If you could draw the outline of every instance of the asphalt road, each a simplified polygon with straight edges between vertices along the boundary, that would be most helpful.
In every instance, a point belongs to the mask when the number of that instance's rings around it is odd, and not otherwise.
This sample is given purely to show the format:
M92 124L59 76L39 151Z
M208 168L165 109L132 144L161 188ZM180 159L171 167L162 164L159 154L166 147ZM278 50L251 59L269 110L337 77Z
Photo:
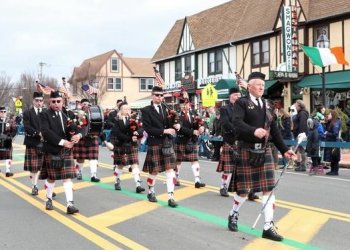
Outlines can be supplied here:
M217 163L204 160L200 160L202 181L208 184L206 188L194 189L192 172L189 163L183 163L181 177L181 187L175 189L175 197L180 205L174 209L168 207L164 175L159 175L156 184L158 203L148 203L145 194L136 194L132 176L125 168L122 183L122 191L115 191L113 185L112 159L106 148L101 148L98 175L103 179L99 184L89 182L89 166L85 164L83 181L74 181L74 198L76 206L80 209L80 214L71 216L65 214L65 197L61 181L57 181L55 191L58 194L54 201L55 211L44 210L45 196L42 180L39 184L40 188L39 196L35 197L30 195L31 188L28 173L23 171L24 148L22 144L23 137L17 136L12 169L15 174L13 178L6 178L3 173L5 169L4 162L0 164L1 173L0 178L0 249L211 249L348 249L350 244L350 200L350 170L341 169L339 177L317 176L310 176L306 173L286 172L282 179L276 192L277 204L275 219L278 230L286 239L280 243L261 239L262 217L253 231L251 227L261 209L261 202L246 202L240 210L239 223L239 232L233 233L227 230L227 216L232 204L232 197L225 198L218 195L220 175L215 172ZM140 152L140 161L143 165L145 154ZM141 175L145 185L146 174ZM276 177L280 176L280 171L276 171Z

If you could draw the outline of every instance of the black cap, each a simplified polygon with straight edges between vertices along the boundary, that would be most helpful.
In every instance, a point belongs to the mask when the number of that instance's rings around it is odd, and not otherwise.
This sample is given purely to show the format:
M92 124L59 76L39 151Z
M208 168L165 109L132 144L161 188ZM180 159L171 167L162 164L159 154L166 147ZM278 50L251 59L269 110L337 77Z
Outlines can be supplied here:
M235 87L233 87L229 89L229 95L233 94L234 93L239 93L239 89Z
M52 91L50 95L50 98L57 98L62 97L62 96L61 92L57 91Z
M34 92L33 95L33 99L36 98L42 98L43 97L43 93L39 92Z
M249 81L253 79L258 79L265 80L265 74L264 74L260 72L253 72L249 75L248 80Z
M82 99L81 99L80 103L86 102L90 103L90 101L88 99L84 98Z
M152 92L163 92L163 91L162 87L156 86L155 85L152 89Z
M0 110L3 111L1 110L6 110L6 107L4 106L0 106Z

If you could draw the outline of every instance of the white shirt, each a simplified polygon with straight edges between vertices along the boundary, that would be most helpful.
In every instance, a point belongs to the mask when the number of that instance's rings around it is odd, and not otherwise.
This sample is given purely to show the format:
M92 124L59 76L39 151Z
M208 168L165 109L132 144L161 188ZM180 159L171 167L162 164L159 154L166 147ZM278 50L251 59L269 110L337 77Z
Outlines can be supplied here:
M250 98L255 105L259 106L258 103L257 98L259 100L260 106L261 107L263 107L263 103L261 99L262 98L258 98L249 93L250 97Z

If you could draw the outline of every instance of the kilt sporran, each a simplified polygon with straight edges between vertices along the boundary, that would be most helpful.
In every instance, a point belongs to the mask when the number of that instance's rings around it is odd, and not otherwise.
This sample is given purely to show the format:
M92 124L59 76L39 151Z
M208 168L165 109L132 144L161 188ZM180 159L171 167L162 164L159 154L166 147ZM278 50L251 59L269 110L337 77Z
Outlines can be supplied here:
M258 167L264 165L265 161L265 149L250 149L248 150L249 154L249 165L253 167Z

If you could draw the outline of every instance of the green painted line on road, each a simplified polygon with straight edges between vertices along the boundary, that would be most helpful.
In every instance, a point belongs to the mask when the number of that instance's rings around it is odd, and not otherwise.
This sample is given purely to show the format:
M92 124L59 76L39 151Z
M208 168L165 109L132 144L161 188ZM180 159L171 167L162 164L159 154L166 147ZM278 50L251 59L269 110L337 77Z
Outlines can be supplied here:
M190 216L222 227L227 228L227 219L196 210L179 205L179 206L175 208L171 208L172 210L176 210L182 213ZM321 248L300 242L290 239L285 239L279 243L290 246L298 249L311 250L321 250ZM254 236L261 239L262 231L257 229L252 230L250 226L239 224L239 231L249 235ZM146 194L138 194L134 192L127 190L123 189L117 192L131 197L136 198L140 200L147 200ZM95 183L93 184L109 190L114 190L114 186L110 184L106 183ZM157 204L164 207L168 207L168 203L164 201L158 201ZM83 178L84 181L90 182L90 178Z

